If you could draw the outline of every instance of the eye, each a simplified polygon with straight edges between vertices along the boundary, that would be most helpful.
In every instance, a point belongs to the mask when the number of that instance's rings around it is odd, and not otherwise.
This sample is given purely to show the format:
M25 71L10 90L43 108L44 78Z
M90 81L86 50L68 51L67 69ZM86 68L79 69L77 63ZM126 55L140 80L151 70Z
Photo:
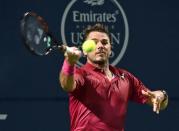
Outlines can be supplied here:
M98 40L96 39L92 39L95 43L96 45L98 42Z
M101 39L101 43L104 45L107 45L109 43L108 40L104 39L102 41Z

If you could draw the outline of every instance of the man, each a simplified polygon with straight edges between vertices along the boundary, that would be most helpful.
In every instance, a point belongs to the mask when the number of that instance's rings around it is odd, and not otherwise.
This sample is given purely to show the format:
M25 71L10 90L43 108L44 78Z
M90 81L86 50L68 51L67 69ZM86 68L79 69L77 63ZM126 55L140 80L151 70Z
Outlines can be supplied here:
M165 91L160 90L156 91L151 91L144 86L140 80L139 80L127 71L122 69L113 67L114 66L109 65L109 59L111 52L111 47L109 33L106 27L100 24L97 24L93 26L89 26L85 31L85 36L84 40L94 40L96 44L96 48L94 51L87 53L84 52L87 58L87 63L83 66L79 68L75 67L76 62L79 60L81 52L75 47L70 48L74 51L69 52L65 52L65 58L64 63L62 69L60 73L60 82L62 87L65 91L69 92L69 106L71 127L71 131L124 131L124 124L128 101L131 100L142 104L146 103L153 106L153 111L157 113L162 109L166 108L168 102L168 98Z

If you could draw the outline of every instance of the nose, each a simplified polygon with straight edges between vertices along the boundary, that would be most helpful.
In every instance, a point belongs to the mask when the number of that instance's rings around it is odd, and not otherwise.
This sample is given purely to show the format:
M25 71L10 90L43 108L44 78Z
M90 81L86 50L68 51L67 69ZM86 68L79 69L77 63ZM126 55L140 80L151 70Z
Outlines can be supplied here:
M104 44L100 41L98 41L97 44L97 48L104 48Z

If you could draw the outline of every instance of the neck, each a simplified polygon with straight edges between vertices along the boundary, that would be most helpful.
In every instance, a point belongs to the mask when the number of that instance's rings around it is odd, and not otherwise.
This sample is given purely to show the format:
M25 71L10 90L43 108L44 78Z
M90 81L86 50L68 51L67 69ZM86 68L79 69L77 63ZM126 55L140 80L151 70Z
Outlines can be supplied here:
M90 61L87 62L93 65L97 68L103 70L105 75L108 79L108 80L112 80L113 76L113 74L109 69L109 64L108 60L107 62L102 64L98 63L94 63Z
M105 75L108 79L111 79L113 76L112 72L109 70L109 62L108 61L102 64L103 63L94 63L90 61L87 62L93 65L97 68L103 70Z
M109 62L108 61L104 62L93 62L89 61L87 62L93 65L97 68L105 71L108 70L109 70Z

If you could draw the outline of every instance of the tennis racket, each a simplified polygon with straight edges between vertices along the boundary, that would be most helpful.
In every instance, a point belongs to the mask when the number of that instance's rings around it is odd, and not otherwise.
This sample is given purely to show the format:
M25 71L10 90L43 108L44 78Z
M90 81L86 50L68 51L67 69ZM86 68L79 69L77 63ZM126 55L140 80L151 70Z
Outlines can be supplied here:
M65 45L58 42L49 31L48 25L46 21L40 16L34 12L26 12L23 16L20 22L20 27L21 35L23 39L23 42L28 49L33 53L39 56L41 56L48 55L53 49L57 49L62 51L63 52L67 51L69 47Z

